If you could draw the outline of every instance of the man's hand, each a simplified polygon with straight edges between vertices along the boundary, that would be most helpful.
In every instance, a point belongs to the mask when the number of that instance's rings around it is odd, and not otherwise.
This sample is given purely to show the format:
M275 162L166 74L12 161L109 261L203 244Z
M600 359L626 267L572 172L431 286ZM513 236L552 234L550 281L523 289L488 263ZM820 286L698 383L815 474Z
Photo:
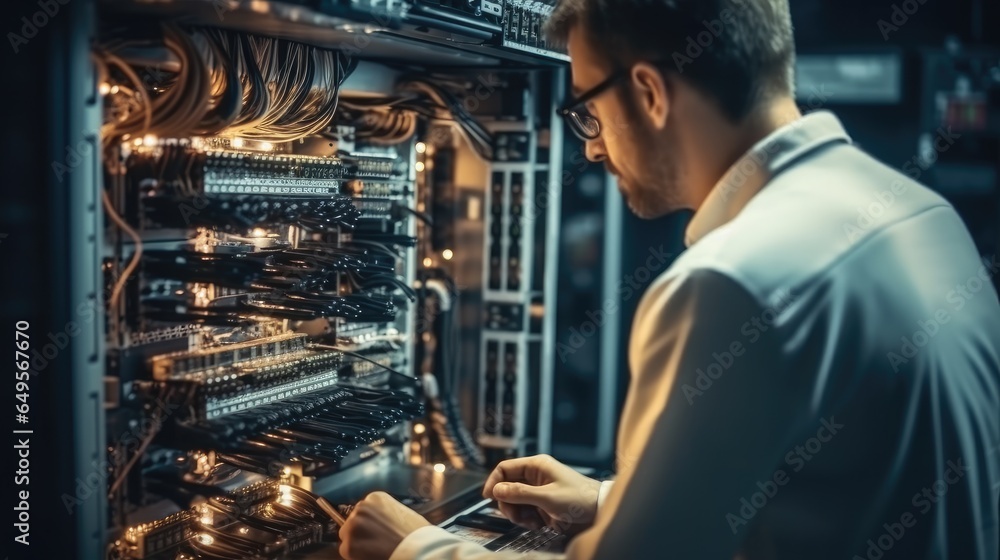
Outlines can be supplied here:
M596 514L600 482L578 473L546 454L501 462L487 479L483 492L485 498L498 500L500 510L513 522L529 528L538 528L545 525L568 534L574 534L592 525Z
M430 525L425 519L384 492L373 492L355 506L339 533L341 541L339 552L345 560L387 560L406 536L417 529Z

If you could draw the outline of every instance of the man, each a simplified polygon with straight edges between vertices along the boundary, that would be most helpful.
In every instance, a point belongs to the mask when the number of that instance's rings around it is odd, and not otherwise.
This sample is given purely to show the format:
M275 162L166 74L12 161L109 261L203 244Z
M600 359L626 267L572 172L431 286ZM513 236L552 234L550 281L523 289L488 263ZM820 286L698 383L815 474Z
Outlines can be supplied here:
M990 283L1000 263L981 260L960 218L944 199L856 149L832 113L798 114L792 89L793 43L787 0L563 0L548 25L549 37L567 42L576 99L564 112L571 129L585 139L588 158L606 163L633 212L649 219L683 207L697 210L687 230L688 250L648 288L633 323L629 352L632 380L619 428L616 482L597 483L546 457L501 462L483 489L517 522L583 530L569 544L565 558L930 559L997 560L1000 489L1000 304ZM346 558L489 560L497 555L454 537L377 492L359 504L341 533Z

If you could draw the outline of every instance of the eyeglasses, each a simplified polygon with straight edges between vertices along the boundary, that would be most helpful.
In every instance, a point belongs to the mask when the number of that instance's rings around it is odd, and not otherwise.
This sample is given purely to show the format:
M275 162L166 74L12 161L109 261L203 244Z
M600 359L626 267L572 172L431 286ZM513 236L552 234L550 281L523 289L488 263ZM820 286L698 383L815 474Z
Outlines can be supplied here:
M590 114L584 105L607 91L622 79L628 77L631 69L627 67L614 71L604 80L589 90L570 100L559 108L557 112L566 122L572 132L583 141L596 140L601 134L601 126L597 118ZM672 61L651 62L655 67L663 68Z
M570 100L558 109L558 113L565 121L573 133L583 141L594 140L600 136L601 130L600 122L586 110L585 104L607 91L621 79L628 76L629 68L622 68L614 72L594 87L575 98Z

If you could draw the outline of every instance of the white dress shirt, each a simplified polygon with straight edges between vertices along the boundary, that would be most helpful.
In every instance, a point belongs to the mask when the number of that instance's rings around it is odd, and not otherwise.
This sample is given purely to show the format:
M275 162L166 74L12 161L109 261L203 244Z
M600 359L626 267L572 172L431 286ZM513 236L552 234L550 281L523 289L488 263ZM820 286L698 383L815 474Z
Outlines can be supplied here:
M991 282L1000 265L995 258L982 262L959 216L945 199L855 148L835 116L819 111L777 130L746 153L714 188L687 228L688 250L651 285L638 307L629 344L631 383L619 427L616 483L603 483L595 525L572 540L564 555L534 554L543 558L594 559L907 559L997 560L1000 529L1000 306ZM405 538L390 560L491 560L505 556L461 540L438 527L424 527Z

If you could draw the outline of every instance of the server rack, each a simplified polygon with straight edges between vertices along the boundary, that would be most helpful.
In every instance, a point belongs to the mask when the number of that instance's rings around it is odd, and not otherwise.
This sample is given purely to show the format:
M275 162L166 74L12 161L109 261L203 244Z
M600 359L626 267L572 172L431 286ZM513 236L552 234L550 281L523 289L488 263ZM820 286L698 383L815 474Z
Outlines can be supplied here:
M145 558L170 553L201 535L190 527L195 523L211 524L196 506L182 505L150 473L159 467L146 461L150 455L218 464L220 454L207 443L186 448L163 438L173 420L156 415L176 408L151 398L144 388L180 380L177 368L187 367L198 380L208 379L207 364L231 368L243 351L267 362L287 352L321 351L323 324L271 316L254 324L255 335L234 343L226 334L163 319L160 312L156 328L137 327L151 295L208 284L204 293L193 291L191 309L200 308L197 301L246 296L182 274L166 282L145 279L169 270L162 260L192 246L228 247L251 229L221 234L213 226L178 237L144 230L143 200L137 214L134 185L119 183L129 164L105 161L109 94L122 85L100 75L93 54L114 25L140 26L169 21L181 29L208 29L296 42L327 51L349 52L361 60L341 88L357 99L391 93L406 66L416 64L469 81L486 71L515 76L509 90L488 100L474 116L483 120L495 139L503 136L508 155L479 162L480 178L461 185L467 197L487 209L491 202L488 186L494 172L504 173L508 198L500 219L510 234L512 178L519 172L525 177L523 196L537 211L523 231L522 282L503 297L487 284L454 284L463 301L497 301L520 309L521 324L504 330L518 344L517 374L526 380L516 386L516 427L497 439L479 432L478 442L493 446L499 455L549 450L546 403L551 399L554 315L541 313L554 299L559 206L533 199L541 189L556 201L560 193L561 126L551 110L563 90L565 55L548 49L539 37L542 15L552 5L541 2L485 2L473 8L444 3L335 1L300 3L196 0L108 2L81 1L64 5L20 63L45 68L50 97L34 100L48 139L43 156L26 163L45 187L34 193L33 208L48 208L47 219L29 224L4 216L11 235L32 236L42 258L38 276L11 281L8 293L26 294L25 305L8 309L54 341L71 331L55 356L33 372L32 387L46 398L30 426L47 441L39 457L34 540L28 558ZM399 475L392 465L410 467L416 480L427 474L431 461L447 461L448 455L426 447L415 425L426 421L416 412L414 421L402 423L394 452L361 451L357 467L332 468L317 476L286 467L221 487L247 501L295 485L335 499L350 499L352 485ZM443 255L485 255L484 247L454 235L452 247L434 247L421 233L421 169L431 169L417 143L457 149L467 161L471 152L453 129L453 138L411 138L395 148L409 187L389 205L354 198L360 212L393 213L399 206L411 209L393 235L417 238L416 246L403 250L394 273L408 287L427 288L429 267L459 279L458 260ZM358 341L409 334L393 361L369 366L375 372L387 366L409 377L433 383L434 371L421 371L419 306L402 304L399 314L369 332L352 331L343 319L330 322L332 330ZM197 146L199 158L215 149L231 160L236 155L273 165L318 165L316 158L362 159L351 153L349 133L339 131L340 154L308 154L303 147L284 148L226 134L206 134L215 144ZM139 135L114 141L132 144L115 154L126 158L147 152L156 156L194 144ZM218 419L282 397L258 396L256 404L209 397L200 402L202 420ZM488 373L474 350L460 355L465 380L478 395ZM310 239L295 227L275 226L260 237L294 248ZM133 272L125 273L136 248L114 214L139 231L147 252ZM495 316L463 318L484 346L495 331ZM236 194L286 199L289 191L227 191L204 182L205 198ZM455 224L479 231L478 240L488 240L489 218L469 213ZM345 361L357 377L362 363L338 352L337 372L343 380ZM430 505L450 499L444 491L416 492ZM299 538L302 545L325 540L331 527L320 524L312 538ZM163 62L167 73L177 72L176 59L152 63L152 81ZM529 153L523 161L509 155L524 138ZM59 528L59 538L38 539L40 527ZM299 554L291 545L272 553L275 558ZM116 316L108 315L109 300L121 297ZM374 381L347 387L387 389ZM262 241L238 241L251 253ZM481 418L479 409L461 410L462 415ZM509 118L488 118L492 110ZM308 398L316 388L302 386ZM374 150L370 158L392 150ZM517 275L513 264L504 273ZM510 239L504 249L510 260Z

